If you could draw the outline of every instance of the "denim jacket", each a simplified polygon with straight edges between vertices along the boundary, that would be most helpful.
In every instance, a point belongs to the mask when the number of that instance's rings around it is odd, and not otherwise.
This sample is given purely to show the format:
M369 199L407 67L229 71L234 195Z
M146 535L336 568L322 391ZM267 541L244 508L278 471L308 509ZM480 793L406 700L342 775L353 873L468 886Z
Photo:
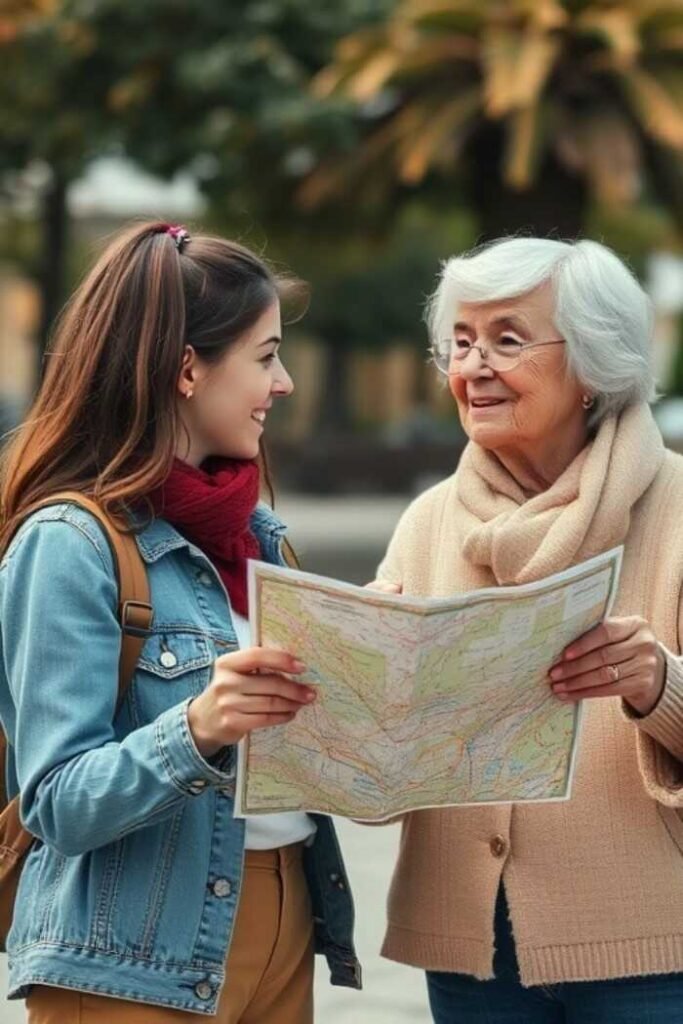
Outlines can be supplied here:
M10 743L8 778L10 795L20 789L23 824L37 837L24 864L8 946L11 999L23 997L32 983L62 986L209 1015L216 1014L242 881L245 821L233 817L235 750L229 747L210 764L197 751L187 724L187 705L209 682L214 658L237 647L227 594L209 559L164 520L152 521L136 537L148 574L155 617L123 704L116 708L120 630L117 615L118 592L111 552L98 521L72 503L39 509L18 531L0 567L0 715ZM316 815L317 832L303 859L313 905L317 951L326 954L333 984L360 988L360 969L352 945L353 903L331 819ZM283 526L269 509L259 505L251 521L265 560L279 563Z

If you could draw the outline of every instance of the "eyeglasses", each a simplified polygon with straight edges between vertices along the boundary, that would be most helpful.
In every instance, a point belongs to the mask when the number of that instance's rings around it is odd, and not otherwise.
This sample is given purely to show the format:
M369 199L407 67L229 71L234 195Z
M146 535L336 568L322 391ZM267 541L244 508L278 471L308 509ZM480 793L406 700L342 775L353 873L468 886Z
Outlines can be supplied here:
M468 341L465 337L444 339L432 348L432 358L439 372L449 376L461 373L463 364L473 349L478 349L482 362L498 373L514 369L520 362L528 350L538 347L565 343L565 339L556 339L536 342L524 343L506 335L485 346Z

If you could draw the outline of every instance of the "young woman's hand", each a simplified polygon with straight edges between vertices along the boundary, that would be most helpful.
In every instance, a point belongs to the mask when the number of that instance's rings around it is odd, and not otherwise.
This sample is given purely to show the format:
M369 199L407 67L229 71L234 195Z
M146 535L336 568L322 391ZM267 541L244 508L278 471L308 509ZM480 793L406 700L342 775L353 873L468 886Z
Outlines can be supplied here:
M252 730L270 727L291 721L302 706L312 703L316 696L315 690L286 677L283 673L296 675L305 671L305 666L291 655L278 650L255 647L220 656L215 662L213 676L207 688L190 703L188 711L188 723L196 746L203 757L210 757L224 746L235 743Z
M566 648L559 661L549 672L553 693L562 700L575 701L587 698L620 696L641 715L647 715L657 702L664 686L666 663L664 652L645 619L633 616L607 619Z

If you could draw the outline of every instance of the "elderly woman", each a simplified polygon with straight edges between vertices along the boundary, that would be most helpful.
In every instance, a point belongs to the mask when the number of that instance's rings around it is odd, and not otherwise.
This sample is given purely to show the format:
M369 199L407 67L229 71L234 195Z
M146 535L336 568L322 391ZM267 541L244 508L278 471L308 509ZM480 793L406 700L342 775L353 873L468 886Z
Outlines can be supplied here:
M400 854L390 893L384 956L426 969L431 1008L436 1024L657 1024L683 1020L683 734L683 664L679 658L683 629L683 459L666 451L647 404L654 391L650 365L651 317L647 297L620 259L598 243L508 238L446 263L430 311L434 361L446 377L469 442L455 474L418 498L403 515L378 573L380 587L425 596L537 580L619 544L626 548L614 616L569 646L546 680L558 701L588 701L572 796L568 802L463 807L417 811L404 817Z

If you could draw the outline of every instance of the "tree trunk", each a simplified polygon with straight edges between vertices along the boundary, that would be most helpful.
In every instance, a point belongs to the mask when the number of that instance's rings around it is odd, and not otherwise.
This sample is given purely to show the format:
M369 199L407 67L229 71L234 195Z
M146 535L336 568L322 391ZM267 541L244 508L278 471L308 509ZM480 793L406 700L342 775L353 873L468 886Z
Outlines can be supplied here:
M41 219L42 223L42 257L39 281L41 293L41 315L38 338L37 367L37 380L41 381L44 368L44 358L54 322L64 300L65 280L65 259L68 221L66 197L68 180L57 168L53 168L51 181L46 188L42 201Z
M679 232L683 232L683 167L680 160L676 160L665 148L652 142L648 137L642 137L641 144L645 164L654 187L655 194L663 200L674 221L676 227Z
M331 342L326 345L325 377L322 395L320 421L320 428L323 434L336 436L349 427L349 403L347 394L349 367L348 352L344 346Z
M502 179L504 140L502 125L489 123L482 127L472 141L467 156L471 172L469 176L469 191L478 216L483 238L487 240L520 232L541 237L572 239L578 236L583 229L588 201L587 187L583 179L571 174L550 155L545 158L531 187L524 191L512 190Z

